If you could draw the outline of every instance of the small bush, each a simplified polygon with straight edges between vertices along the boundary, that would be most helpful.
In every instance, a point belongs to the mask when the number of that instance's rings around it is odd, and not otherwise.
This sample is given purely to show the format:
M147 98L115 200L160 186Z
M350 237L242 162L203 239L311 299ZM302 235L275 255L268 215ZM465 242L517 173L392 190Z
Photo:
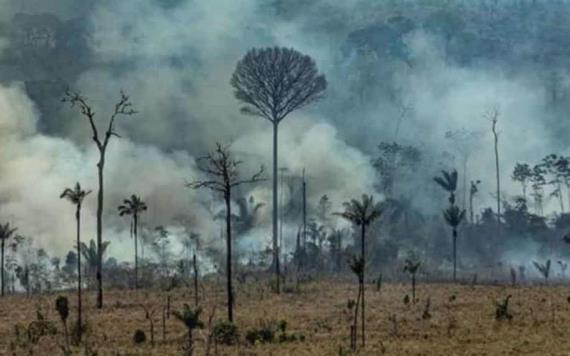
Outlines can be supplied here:
M239 334L237 326L231 322L224 321L216 324L213 329L213 336L215 341L220 344L227 345L233 345L237 343L239 339Z
M272 343L275 338L275 334L274 330L268 328L262 327L254 328L247 331L246 336L246 340L252 345L260 343Z
M133 337L133 342L136 344L141 344L145 342L146 340L146 335L144 331L139 329L137 329L134 334Z
M260 343L272 343L277 341L281 343L284 342L305 341L305 336L302 334L291 334L287 333L288 323L284 320L269 320L267 321L262 321L259 327L248 330L245 337L249 344L254 345Z

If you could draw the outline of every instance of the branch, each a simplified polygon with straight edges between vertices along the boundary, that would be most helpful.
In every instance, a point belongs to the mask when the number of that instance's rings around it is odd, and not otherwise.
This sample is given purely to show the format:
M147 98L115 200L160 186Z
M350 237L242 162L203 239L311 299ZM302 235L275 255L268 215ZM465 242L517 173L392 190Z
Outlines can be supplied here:
M94 122L95 113L87 102L87 98L84 97L78 92L73 91L69 89L66 89L64 96L61 101L65 103L70 103L71 107L78 106L82 115L87 118L90 124L92 131L94 140L99 150L102 150L103 146L99 138L98 130Z

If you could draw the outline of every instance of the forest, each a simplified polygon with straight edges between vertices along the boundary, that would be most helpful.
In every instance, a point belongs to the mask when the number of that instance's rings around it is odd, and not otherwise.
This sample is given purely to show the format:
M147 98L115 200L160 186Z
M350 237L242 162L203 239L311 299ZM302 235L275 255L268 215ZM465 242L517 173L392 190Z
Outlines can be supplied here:
M564 350L570 304L567 269L570 258L570 164L569 135L570 1L512 0L344 0L254 0L232 1L158 0L134 1L0 0L0 228L0 351L12 354L188 354L459 354L458 348L495 354L554 354ZM542 341L535 347L514 340L535 331ZM481 349L486 339L494 346ZM550 324L552 333L538 327Z

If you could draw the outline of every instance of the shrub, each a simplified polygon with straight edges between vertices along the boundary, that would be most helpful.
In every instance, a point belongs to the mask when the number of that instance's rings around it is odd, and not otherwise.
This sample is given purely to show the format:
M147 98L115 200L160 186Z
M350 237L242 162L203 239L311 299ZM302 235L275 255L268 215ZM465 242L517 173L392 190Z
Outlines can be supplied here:
M133 342L136 344L141 344L145 342L146 340L146 335L144 331L139 329L137 329L134 334L133 337Z
M272 328L261 326L261 327L248 330L246 334L246 340L252 345L259 343L270 343L274 342L275 338L275 332Z
M213 329L213 336L215 341L220 344L229 345L233 345L237 343L239 339L239 334L237 326L233 322L223 321L216 324Z
M285 320L269 320L261 322L259 327L248 330L245 337L249 344L254 345L258 343L272 343L277 341L281 343L284 342L305 341L305 336L302 334L290 334L286 332L288 324Z

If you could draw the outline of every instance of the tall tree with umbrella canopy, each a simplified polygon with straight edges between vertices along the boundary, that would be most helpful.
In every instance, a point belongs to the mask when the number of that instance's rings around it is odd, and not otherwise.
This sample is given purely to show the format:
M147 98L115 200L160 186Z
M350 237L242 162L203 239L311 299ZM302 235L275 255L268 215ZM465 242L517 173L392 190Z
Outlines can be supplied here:
M118 207L119 215L121 216L130 215L132 218L132 231L134 240L135 256L135 275L134 279L135 283L135 289L138 289L138 220L141 213L147 210L147 206L145 202L141 200L142 199L134 194L130 198L123 201L123 204Z
M77 274L78 272L77 286L78 308L77 323L75 332L78 340L81 340L82 322L82 301L81 258L81 254L80 250L81 246L80 232L81 226L81 209L83 201L87 195L91 193L91 191L83 190L79 182L72 188L67 188L61 193L60 198L62 199L66 199L76 207L75 218L76 216L76 238L77 260Z
M276 47L250 49L238 63L230 81L235 97L245 105L241 109L242 113L260 117L269 121L273 127L273 213L272 217L273 233L272 237L273 261L276 278L276 292L280 293L280 270L278 236L278 124L292 112L316 101L322 97L327 86L327 82L324 75L318 72L317 66L312 58L293 49Z

